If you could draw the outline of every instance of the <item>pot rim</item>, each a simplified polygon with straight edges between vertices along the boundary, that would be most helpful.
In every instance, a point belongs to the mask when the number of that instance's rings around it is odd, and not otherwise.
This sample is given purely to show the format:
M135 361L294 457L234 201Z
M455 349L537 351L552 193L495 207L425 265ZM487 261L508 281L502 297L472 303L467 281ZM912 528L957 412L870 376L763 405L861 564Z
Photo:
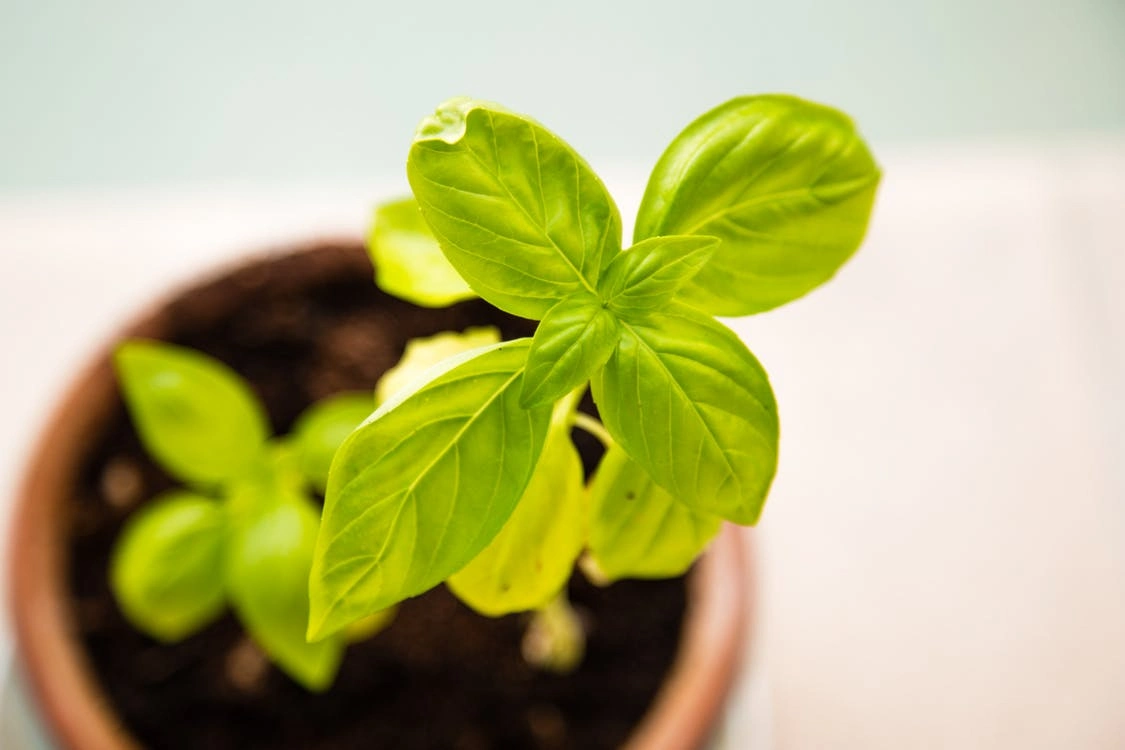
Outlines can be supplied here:
M38 436L17 489L8 540L8 602L13 631L16 663L20 665L47 733L63 747L79 750L135 750L139 747L110 706L74 632L67 576L67 542L62 530L65 494L80 468L84 446L95 438L119 398L110 360L113 343L127 336L159 337L169 329L168 305L239 271L269 264L284 258L302 259L336 247L352 253L363 244L356 238L328 238L253 253L175 286L110 336L67 387ZM726 524L692 574L681 639L671 670L654 701L625 746L631 750L678 750L700 746L707 740L741 664L753 595L748 566L748 539L737 527Z

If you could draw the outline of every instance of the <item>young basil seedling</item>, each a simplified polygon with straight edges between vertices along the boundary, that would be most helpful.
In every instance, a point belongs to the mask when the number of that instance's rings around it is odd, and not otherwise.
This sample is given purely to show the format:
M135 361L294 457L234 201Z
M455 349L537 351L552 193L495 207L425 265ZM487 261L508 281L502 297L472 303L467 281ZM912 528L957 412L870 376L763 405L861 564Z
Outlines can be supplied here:
M391 397L341 445L331 469L310 580L310 639L326 639L360 618L445 582L463 601L488 616L534 608L539 614L524 652L547 665L565 669L580 657L580 628L562 593L577 556L586 548L585 569L598 580L681 575L715 535L723 519L746 525L757 522L777 465L779 425L775 401L766 373L740 339L711 316L753 314L798 298L830 278L860 245L881 173L850 119L833 109L784 95L737 98L703 115L675 139L658 162L643 196L632 247L623 248L619 209L591 167L562 140L534 120L487 102L454 98L421 122L406 165L418 210L403 201L381 216L372 244L409 236L394 262L407 263L414 252L422 270L400 277L448 283L448 270L435 261L437 249L476 294L508 313L540 321L533 338L484 345L442 361ZM608 446L585 500L582 471L568 433L574 425L598 434ZM605 425L575 411L580 396L589 387Z
M279 667L309 690L320 691L332 684L347 639L338 635L310 645L304 636L309 614L308 581L321 511L309 496L310 489L323 490L335 449L375 408L371 394L341 394L313 405L299 419L289 437L270 441L267 416L249 386L225 365L196 351L150 341L132 340L118 347L114 360L126 402L145 448L161 466L192 489L171 491L151 501L129 519L116 544L111 563L111 585L122 611L134 626L161 641L177 642L213 622L230 605L252 638ZM375 622L362 623L369 635L390 617L382 612Z

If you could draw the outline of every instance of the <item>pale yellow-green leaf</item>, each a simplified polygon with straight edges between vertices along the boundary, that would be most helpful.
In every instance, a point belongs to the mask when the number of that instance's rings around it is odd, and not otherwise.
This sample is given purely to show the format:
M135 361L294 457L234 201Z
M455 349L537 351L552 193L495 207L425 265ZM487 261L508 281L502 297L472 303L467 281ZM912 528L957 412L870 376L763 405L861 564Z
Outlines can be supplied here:
M583 518L584 480L581 461L570 438L568 425L563 416L553 422L535 471L515 510L493 541L467 565L448 579L447 584L455 595L479 613L494 616L540 608L551 601L566 584L584 542Z
M386 292L424 307L442 307L477 296L447 260L413 198L406 198L383 204L377 208L373 225L368 238L368 249L375 271L377 285Z
M719 531L721 520L718 516L688 508L654 483L643 469L629 458L621 448L614 446L607 451L590 485L588 555L604 583L626 578L661 578L678 576L686 571Z
M443 332L429 337L413 339L407 343L404 353L398 363L384 374L376 386L376 403L382 404L399 392L424 383L424 376L431 368L454 355L500 342L500 333L494 326L470 327L462 332Z

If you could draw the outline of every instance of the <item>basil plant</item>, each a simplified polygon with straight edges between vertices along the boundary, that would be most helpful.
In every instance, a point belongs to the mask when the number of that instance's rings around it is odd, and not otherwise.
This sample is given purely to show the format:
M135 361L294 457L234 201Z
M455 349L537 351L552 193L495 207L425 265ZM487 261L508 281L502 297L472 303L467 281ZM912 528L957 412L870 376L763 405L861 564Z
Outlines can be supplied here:
M619 208L591 167L559 137L532 119L491 103L461 98L444 103L417 128L406 166L414 198L380 208L370 244L381 286L421 305L443 305L474 294L510 314L539 321L533 337L509 341L447 334L445 358L420 357L372 415L343 442L331 466L309 580L309 640L329 643L352 624L444 582L462 601L485 615L535 610L524 653L545 666L567 669L581 656L581 631L563 593L577 561L595 581L675 576L685 572L726 521L747 525L758 521L777 465L779 428L777 406L765 371L741 340L714 317L753 315L792 301L827 281L862 243L880 178L879 167L849 118L833 109L786 95L736 98L701 116L677 137L658 161L641 202L631 246L624 245ZM576 426L600 437L607 449L588 486L570 434ZM601 422L576 410L587 388L592 394Z
M271 439L266 414L248 384L222 363L196 351L154 341L131 340L116 349L114 362L127 405L144 447L158 464L185 485L154 498L129 518L115 544L110 567L110 584L123 614L137 629L163 642L178 642L217 620L229 605L257 645L289 676L311 691L325 690L335 677L347 640L372 634L392 619L393 609L384 609L354 623L344 632L311 644L304 637L309 614L308 584L321 513L311 493L323 492L336 448L375 408L371 393L344 393L314 404L299 418L290 436Z

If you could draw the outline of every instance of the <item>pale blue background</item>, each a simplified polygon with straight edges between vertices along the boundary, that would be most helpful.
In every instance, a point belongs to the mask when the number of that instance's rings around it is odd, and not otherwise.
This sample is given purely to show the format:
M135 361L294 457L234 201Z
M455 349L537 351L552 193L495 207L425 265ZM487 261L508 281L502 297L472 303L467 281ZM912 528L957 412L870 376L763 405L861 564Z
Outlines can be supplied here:
M649 165L669 138L694 115L736 93L786 89L848 109L876 144L991 137L1045 138L1062 132L1125 131L1125 0L851 0L616 2L612 0L451 2L155 0L0 0L0 191L221 181L251 182L349 179L399 172L414 123L440 100L461 93L497 100L536 116L580 148L596 166Z

